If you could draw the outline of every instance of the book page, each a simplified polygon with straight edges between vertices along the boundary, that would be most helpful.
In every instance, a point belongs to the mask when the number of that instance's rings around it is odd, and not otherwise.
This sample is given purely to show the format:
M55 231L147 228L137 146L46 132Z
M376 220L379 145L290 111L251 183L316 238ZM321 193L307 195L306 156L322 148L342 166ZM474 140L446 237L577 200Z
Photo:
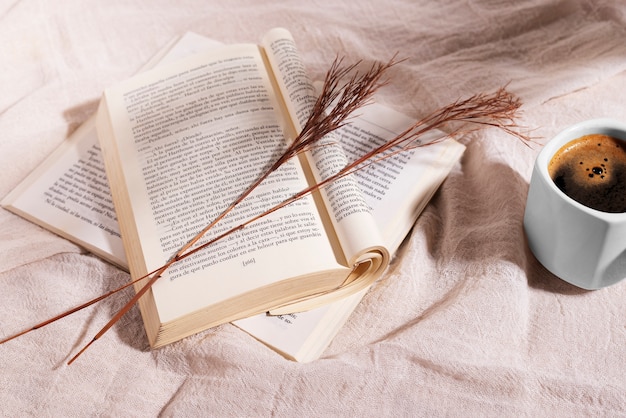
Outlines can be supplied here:
M95 131L94 117L87 121L67 140L17 188L3 200L2 204L8 209L62 236L72 235L72 240L92 252L105 258L118 266L126 267L126 260L115 213Z
M389 255L386 249L382 247L382 241L368 207L353 176L346 176L322 188L321 193L330 216L333 228L339 239L345 256L350 264L354 265L363 260L372 260L380 266L386 265ZM274 29L267 34L263 41L270 62L273 66L280 87L287 99L287 107L297 131L301 130L311 112L316 99L313 83L308 77L294 41L289 32L283 29ZM336 133L334 131L321 141L319 149L309 153L313 174L317 182L329 177L345 166L348 161L338 143Z
M382 235L385 244L393 254L410 230L421 212L464 152L465 147L456 141L449 139L430 144L444 136L445 132L433 131L421 136L420 141L424 146L401 153L356 172L354 175ZM344 126L339 132L341 146L349 159L353 160L389 140L415 123L414 119L381 104L373 103L360 110L361 115L354 123Z
M269 78L263 71L264 61L255 45L237 45L177 62L171 66L143 74L105 92L105 101L111 121L104 112L98 124L113 129L115 138L129 138L108 146L119 156L125 183L128 188L126 198L136 221L136 236L129 232L127 249L132 274L133 260L129 253L140 251L144 256L144 265L136 265L135 275L142 275L161 266L194 235L211 221L260 175L285 145L284 132L287 128ZM341 267L327 238L312 198L306 197L246 227L245 234L237 232L169 268L166 279L157 281L152 290L163 323L199 309L215 301L224 300L284 279ZM295 159L282 166L213 229L203 242L240 224L306 187L306 179ZM285 253L311 254L315 256L285 257Z

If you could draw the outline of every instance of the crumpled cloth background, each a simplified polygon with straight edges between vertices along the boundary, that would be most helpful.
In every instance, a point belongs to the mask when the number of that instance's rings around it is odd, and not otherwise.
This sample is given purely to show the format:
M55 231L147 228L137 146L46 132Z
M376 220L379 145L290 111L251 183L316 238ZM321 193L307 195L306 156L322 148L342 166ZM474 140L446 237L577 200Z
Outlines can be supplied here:
M128 292L0 347L0 416L533 416L626 416L626 282L593 292L579 290L548 273L529 252L521 225L532 165L542 143L571 124L598 116L626 120L626 6L622 0L482 0L253 1L71 0L60 2L20 0L0 3L0 197L11 190L95 110L102 89L133 74L170 39L189 30L226 43L257 42L266 30L279 25L292 31L312 78L319 80L337 54L368 63L393 57L408 58L391 71L391 84L376 99L416 118L457 99L507 86L525 102L521 124L530 128L540 145L527 146L497 130L482 131L464 139L467 150L400 249L388 273L375 284L320 360L305 365L287 361L230 323L151 352L136 308L70 367L64 364L123 304ZM127 274L56 236L2 209L0 213L0 336L8 335L128 281Z

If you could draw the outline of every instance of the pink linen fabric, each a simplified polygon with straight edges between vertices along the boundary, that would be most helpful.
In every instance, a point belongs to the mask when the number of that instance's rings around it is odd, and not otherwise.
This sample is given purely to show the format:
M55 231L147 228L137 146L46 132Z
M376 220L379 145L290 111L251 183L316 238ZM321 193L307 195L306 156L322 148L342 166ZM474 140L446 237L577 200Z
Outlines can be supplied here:
M390 83L376 99L415 118L462 97L507 86L525 102L521 124L531 128L538 144L529 147L497 130L486 130L463 139L467 150L403 244L386 275L375 284L319 361L303 364L287 361L230 323L150 352L137 308L127 315L72 366L65 366L70 354L92 337L130 295L126 293L0 347L0 416L626 416L626 281L600 291L582 291L549 274L531 255L523 235L522 220L532 165L542 143L570 124L599 116L626 120L626 5L621 0L448 0L282 1L215 1L69 0L61 2L18 0L0 4L0 197L8 193L95 110L102 89L133 74L169 40L189 30L226 43L257 42L266 30L281 25L292 32L312 78L320 79L336 55L369 63L397 56L407 59L392 69ZM67 241L2 209L0 213L0 338L128 281L128 275Z

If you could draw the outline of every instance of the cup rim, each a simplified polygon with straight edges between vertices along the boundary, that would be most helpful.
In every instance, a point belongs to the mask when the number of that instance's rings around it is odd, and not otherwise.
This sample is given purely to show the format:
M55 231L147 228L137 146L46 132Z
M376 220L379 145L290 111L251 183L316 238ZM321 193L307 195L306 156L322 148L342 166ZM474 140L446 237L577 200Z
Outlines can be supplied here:
M602 211L588 207L570 197L561 191L552 180L548 171L548 165L552 157L563 145L584 135L596 133L610 135L626 142L626 123L613 119L605 118L587 120L577 123L566 128L558 133L543 146L536 159L536 168L541 174L548 186L562 199L573 205L580 210L594 216L603 218L609 221L616 221L621 222L626 220L626 212L616 213Z

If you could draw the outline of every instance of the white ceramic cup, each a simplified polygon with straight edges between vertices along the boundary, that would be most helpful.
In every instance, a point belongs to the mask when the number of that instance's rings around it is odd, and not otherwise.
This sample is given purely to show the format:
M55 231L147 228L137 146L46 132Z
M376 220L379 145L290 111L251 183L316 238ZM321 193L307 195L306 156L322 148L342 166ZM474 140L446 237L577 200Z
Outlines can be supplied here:
M590 208L574 200L565 194L555 185L548 172L548 165L554 154L565 144L582 136L595 133L608 135L626 142L626 124L611 119L597 119L585 121L572 126L561 132L546 144L536 159L531 178L524 218L524 227L530 249L541 264L558 277L581 288L590 290L602 288L616 283L626 277L626 213L609 213Z

